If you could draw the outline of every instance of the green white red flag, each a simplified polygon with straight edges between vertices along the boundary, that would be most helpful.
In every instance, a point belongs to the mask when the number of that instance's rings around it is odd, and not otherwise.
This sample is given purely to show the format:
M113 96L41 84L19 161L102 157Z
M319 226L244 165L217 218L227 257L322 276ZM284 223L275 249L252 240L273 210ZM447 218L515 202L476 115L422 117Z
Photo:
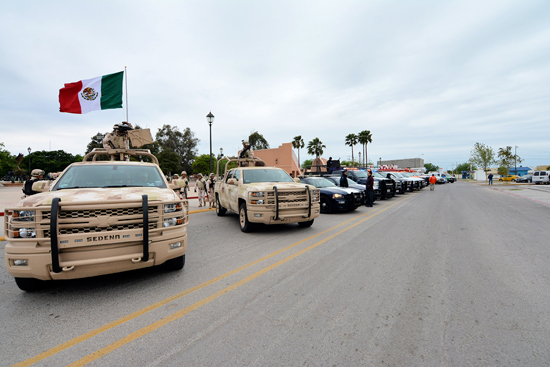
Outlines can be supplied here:
M124 71L72 83L66 83L64 88L60 89L59 94L60 112L79 114L84 114L92 111L109 109L122 108L123 84L123 79Z

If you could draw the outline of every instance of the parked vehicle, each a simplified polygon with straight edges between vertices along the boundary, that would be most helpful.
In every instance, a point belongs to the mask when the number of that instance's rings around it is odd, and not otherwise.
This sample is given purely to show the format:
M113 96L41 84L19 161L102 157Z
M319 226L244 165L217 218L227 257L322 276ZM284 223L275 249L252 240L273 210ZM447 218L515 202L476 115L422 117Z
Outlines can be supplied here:
M542 183L546 184L550 183L549 182L550 175L549 177L550 172L548 171L535 171L533 174L532 181L533 183L538 184Z
M375 180L380 179L379 185L381 193L381 199L391 198L389 197L395 196L396 188L395 182L393 180L380 175L373 171L373 177ZM365 186L368 175L366 171L358 170L348 170L348 177L360 184ZM333 172L332 176L340 177L342 170L338 170Z
M446 173L448 174L443 174L445 178L446 178L448 182L453 183L456 181L455 177L453 175Z
M403 194L408 190L412 192L414 189L414 182L411 178L405 177L399 172L382 172L389 178L391 178L398 182L399 184L396 190L398 193Z
M366 204L366 185L362 185L349 178L347 179L348 183L348 187L360 190L362 191L364 195L365 202ZM379 182L375 180L374 182L375 200L379 200L380 198ZM335 176L327 176L323 177L325 178L332 181L333 182L338 186L340 186L340 178Z
M363 191L352 188L342 188L337 186L334 182L323 177L302 177L299 182L314 186L320 190L320 207L321 213L329 213L337 211L349 211L357 209L359 206L363 205L365 199L364 196Z
M246 232L252 231L258 222L266 225L296 223L301 227L309 227L319 215L319 190L295 181L286 171L275 167L267 167L265 162L258 158L229 158L225 165L226 176L215 184L216 211L218 216L224 216L227 210L239 214L239 223L241 231ZM237 162L240 166L229 170L229 163ZM217 167L217 174L220 172L220 160Z
M517 180L518 176L514 175L503 175L497 180L500 181L511 181L515 182Z
M432 176L432 173L437 179L437 183L439 184L443 184L447 182L445 175L437 172L429 172L428 176Z
M516 182L527 183L532 183L533 181L533 174L526 174L526 175L518 177L516 180Z

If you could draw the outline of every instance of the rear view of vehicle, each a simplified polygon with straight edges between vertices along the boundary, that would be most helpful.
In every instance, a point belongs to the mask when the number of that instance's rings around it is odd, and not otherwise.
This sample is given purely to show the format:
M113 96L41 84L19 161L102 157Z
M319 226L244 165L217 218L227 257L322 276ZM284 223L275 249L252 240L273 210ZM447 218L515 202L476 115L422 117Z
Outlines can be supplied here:
M533 174L532 181L533 183L538 184L548 184L550 180L549 181L550 176L549 175L549 171L535 171Z
M5 223L7 243L5 250L5 258L8 271L15 279L18 286L24 290L37 289L44 280L76 279L126 271L164 264L170 269L180 269L184 266L187 243L188 205L187 200L181 200L169 187L153 156L155 163L119 161L86 161L70 165L50 187L49 182L37 181L32 188L40 193L23 199L16 207L6 208ZM139 150L139 155L151 154L145 150ZM106 151L96 149L93 153L100 154Z

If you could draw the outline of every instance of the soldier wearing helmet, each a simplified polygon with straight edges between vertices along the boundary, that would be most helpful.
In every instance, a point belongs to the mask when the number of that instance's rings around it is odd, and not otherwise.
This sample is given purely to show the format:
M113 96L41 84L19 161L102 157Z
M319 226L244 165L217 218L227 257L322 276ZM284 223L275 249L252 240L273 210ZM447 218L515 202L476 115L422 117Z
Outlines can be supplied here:
M183 182L183 187L180 189L182 197L187 199L187 194L189 183L189 182L186 171L182 171L181 174L181 179Z
M37 192L32 190L32 187L35 182L40 180L42 179L44 175L44 171L40 169L33 169L31 173L31 178L27 179L22 190L25 195L28 196L33 195L39 193Z
M249 142L244 140L242 142L243 148L239 153L239 157L240 159L247 158L254 158L253 150ZM244 167L248 167L250 163L246 162L239 162L239 166Z
M208 182L207 180L208 188L208 192L209 208L215 208L216 206L214 191L215 185L215 178L214 173L210 173L210 176Z
M113 132L106 134L103 140L103 147L106 149L129 149L129 141L127 132L134 129L131 124L125 121L121 122L123 123L118 123L113 126Z
M201 173L198 173L198 175L195 188L196 193L198 189L198 193L199 207L206 206L205 201L205 200L207 185Z

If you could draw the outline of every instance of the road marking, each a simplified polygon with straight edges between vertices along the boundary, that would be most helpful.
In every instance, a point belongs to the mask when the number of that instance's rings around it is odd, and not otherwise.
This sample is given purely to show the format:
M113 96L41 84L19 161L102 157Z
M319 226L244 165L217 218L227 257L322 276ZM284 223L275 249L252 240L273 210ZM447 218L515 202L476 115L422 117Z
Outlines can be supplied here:
M372 212L357 215L357 216L325 230L301 240L280 250L276 251L257 260L219 276L201 284L167 298L112 322L83 334L26 360L13 365L17 367L29 366L44 359L48 358L53 355L104 332L138 317L146 313L187 295L191 293L206 287L245 269L262 262L292 248L335 229L348 223L370 214Z
M207 297L185 308L159 320L134 332L99 350L88 355L73 363L67 366L72 367L83 366L94 361L127 344L159 328L179 319L191 312L207 304L266 273L271 270L309 251L334 238L381 213L403 201L403 198L397 202L390 205L372 214L368 213L358 215L354 220L364 216L365 218L291 255L271 265L266 267L247 277ZM343 223L352 221L349 220ZM339 225L330 229L338 227Z

